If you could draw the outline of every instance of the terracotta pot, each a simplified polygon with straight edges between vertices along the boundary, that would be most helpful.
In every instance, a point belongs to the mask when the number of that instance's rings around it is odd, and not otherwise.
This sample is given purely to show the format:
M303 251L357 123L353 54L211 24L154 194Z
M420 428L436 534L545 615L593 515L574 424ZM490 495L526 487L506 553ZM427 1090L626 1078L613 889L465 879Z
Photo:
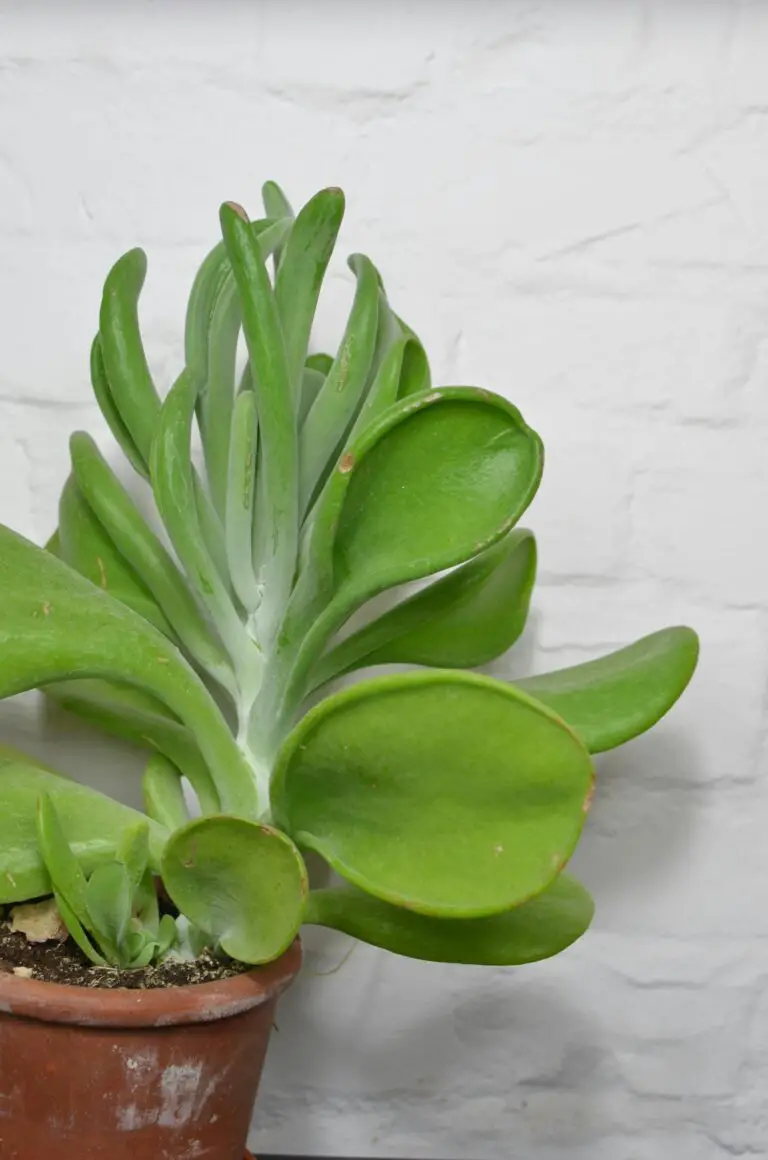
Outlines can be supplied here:
M0 974L0 1157L4 1160L241 1160L279 994L290 984L300 967L301 951L298 940L280 960L232 979L167 990L100 990L47 983Z

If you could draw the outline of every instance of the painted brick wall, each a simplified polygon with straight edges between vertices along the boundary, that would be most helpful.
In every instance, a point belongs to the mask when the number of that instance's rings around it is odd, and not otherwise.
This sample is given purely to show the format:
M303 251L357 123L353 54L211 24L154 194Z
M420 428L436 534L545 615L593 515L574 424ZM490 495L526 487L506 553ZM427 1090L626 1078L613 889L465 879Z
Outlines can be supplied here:
M767 815L768 648L768 5L762 2L414 0L78 3L1 0L0 10L0 519L40 539L51 531L67 463L66 432L77 425L104 431L88 395L87 356L105 270L121 250L140 243L151 255L143 318L152 362L164 384L177 364L185 288L217 229L217 204L229 196L255 207L261 180L275 176L298 201L324 184L342 184L350 200L343 249L368 251L379 262L397 306L424 335L441 382L477 382L508 394L546 438L549 469L530 518L540 538L541 576L532 623L506 673L584 659L668 622L690 621L703 636L702 668L684 703L657 732L600 761L599 792L576 868L597 895L594 932L562 959L517 973L413 964L360 946L337 971L349 947L341 936L311 939L307 972L282 1007L254 1141L262 1149L494 1160L708 1160L768 1152ZM4 735L67 768L135 794L135 761L26 700L0 707ZM350 293L340 260L320 332L330 338Z

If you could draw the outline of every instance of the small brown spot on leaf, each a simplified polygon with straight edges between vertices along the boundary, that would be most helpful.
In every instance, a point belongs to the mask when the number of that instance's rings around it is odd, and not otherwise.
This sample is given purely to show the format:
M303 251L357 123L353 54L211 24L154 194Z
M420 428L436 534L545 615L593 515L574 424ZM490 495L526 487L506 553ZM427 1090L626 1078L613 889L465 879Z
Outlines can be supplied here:
M345 453L340 460L338 469L340 473L345 474L349 473L353 468L355 464L355 458L353 454L349 453Z
M158 663L161 664L168 664L169 662L169 658L161 656L160 656L156 658Z
M48 617L52 610L52 605L48 602L44 602L42 608L44 616Z
M591 806L594 797L596 786L595 780L593 779L583 803L582 807L584 814L587 814Z
M233 201L226 201L226 206L232 210L244 221L249 221L248 216L244 208L240 204Z

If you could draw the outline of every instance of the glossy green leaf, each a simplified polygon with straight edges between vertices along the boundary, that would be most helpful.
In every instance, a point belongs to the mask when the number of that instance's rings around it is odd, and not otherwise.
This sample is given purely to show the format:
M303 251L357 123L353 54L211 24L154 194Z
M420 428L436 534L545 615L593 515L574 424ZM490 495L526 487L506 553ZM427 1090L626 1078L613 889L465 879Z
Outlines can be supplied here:
M220 242L206 257L195 279L188 303L185 328L185 353L188 372L197 389L197 408L207 471L215 509L224 519L237 350L242 314L235 281L225 246ZM278 250L291 222L286 220L251 222L251 229L263 258Z
M89 788L53 772L29 756L5 746L0 746L0 790L3 806L0 816L0 903L24 901L51 893L51 882L38 846L37 823L38 805L41 795L49 795L75 858L87 874L97 862L113 857L124 832L143 818L141 814ZM166 831L154 823L150 827L150 859L157 868Z
M63 897L54 888L54 897L61 917L70 935L92 964L99 966L107 966L107 960L97 951L82 924L75 913Z
M406 348L400 377L398 397L402 399L431 390L431 374L428 358L423 345L415 333L402 319L397 319L404 333L410 340Z
M149 761L143 775L142 784L144 807L148 816L170 831L180 828L190 820L187 808L180 774L174 765L160 754L155 754Z
M242 390L236 399L232 419L232 432L226 502L226 549L229 572L235 592L244 608L251 613L258 607L261 595L254 575L252 540L258 435L257 411L254 390Z
M149 475L148 464L142 456L120 414L113 398L107 376L101 344L101 338L98 333L92 342L90 361L91 379L92 387L96 400L113 436L126 457L138 474L148 479Z
M74 432L70 441L72 464L77 487L96 521L120 558L130 562L141 582L151 594L173 631L167 634L173 639L179 639L194 660L226 689L233 690L233 681L229 660L200 612L184 578L157 535L153 532L89 435L83 432Z
M300 483L300 512L306 511L329 460L338 447L357 409L369 376L376 343L379 314L379 288L377 270L364 255L353 255L349 263L358 280L354 302L337 356L302 426L299 445Z
M589 803L594 778L588 753L575 734L548 709L500 682L472 674L426 671L365 682L325 700L298 724L280 751L273 780L272 797L276 821L301 846L316 850L338 873L374 896L417 912L452 917L475 917L504 911L540 893L559 874L575 847Z
M298 423L300 429L325 382L326 376L320 371L307 366L303 373L302 386L297 417Z
M203 813L220 812L220 798L193 734L157 699L139 689L106 681L82 679L61 682L43 687L43 691L65 709L110 734L142 747L157 750L158 761L163 754L189 780L199 799Z
M82 575L152 623L170 639L175 639L174 631L151 592L134 569L119 551L85 500L74 478L70 476L64 486L59 502L59 523L58 556Z
M301 642L283 703L291 709L306 691L306 674L319 657L326 642L355 609L381 591L464 562L492 545L512 528L533 498L541 476L543 456L540 438L526 426L517 410L502 398L474 388L447 388L419 395L390 407L341 458L317 504L303 543L299 577L282 633L288 645Z
M307 356L306 367L317 371L326 377L332 367L334 360L333 356L328 353L322 352L317 352Z
M672 707L689 683L697 663L699 646L697 635L688 627L672 627L651 634L630 645L600 659L516 682L518 686L562 716L580 736L591 753L599 753L616 747L649 729Z
M397 401L404 357L409 340L403 337L394 341L381 360L372 384L365 397L348 440L350 447L361 436L365 429L377 420L379 416Z
M187 918L214 938L226 953L239 960L255 964L274 960L291 944L299 928L307 889L306 871L299 852L286 836L275 829L240 819L222 816L196 820L172 835L164 851L162 867L164 883L174 903Z
M562 874L542 893L509 911L483 918L465 919L436 918L391 905L352 886L312 891L308 899L303 922L333 928L357 939L397 954L430 961L499 966L531 963L557 955L578 940L588 929L594 913L594 904L587 890L568 875Z
M178 933L175 919L170 914L164 914L160 920L157 942L156 954L160 962L177 941Z
M4 593L0 608L0 698L73 677L98 677L141 688L161 700L192 732L215 781L225 809L248 816L260 815L259 792L251 769L232 736L222 713L201 681L174 646L149 623L93 585L51 554L0 526L0 589Z
M100 312L99 331L104 365L112 397L122 421L143 462L148 462L160 401L149 370L141 336L138 317L138 300L146 278L147 262L145 251L136 248L123 255L112 268L105 282Z
M292 221L295 215L288 199L278 184L273 181L267 181L262 187L262 199L267 217L273 219L280 219ZM285 248L285 242L281 241L279 245L275 247L273 254L274 270L278 271Z
M516 530L484 552L417 593L345 639L322 658L313 673L312 686L317 687L334 677L361 667L394 663L427 665L451 668L470 668L484 664L505 652L519 637L525 626L536 570L536 551L534 536L526 530Z
M123 960L121 950L130 923L132 894L130 880L126 867L114 860L96 865L88 880L86 897L91 929L101 949L114 965L120 965Z
M320 191L300 210L287 237L275 280L275 302L285 340L286 371L294 406L298 406L298 399L311 329L324 276L334 248L344 213L344 196L341 190L332 188ZM280 202L269 200L276 210Z
M37 842L44 866L57 893L63 896L81 923L87 926L89 914L87 900L87 879L65 833L54 802L49 792L42 792L39 797L37 805L36 822Z
M149 828L146 821L141 821L128 829L122 836L116 851L116 861L122 864L127 872L132 891L138 891L147 870L149 858Z
M291 394L287 348L276 301L258 244L240 207L224 204L220 213L222 232L237 284L243 313L243 327L255 386L260 436L260 485L263 490L261 502L257 504L263 543L269 551L263 561L261 579L270 595L270 605L265 611L274 617L274 609L282 610L291 588L296 564L298 529L298 448L295 411ZM272 620L261 621L262 632L268 639L278 626ZM280 268L281 274L289 264L289 250L298 222L297 218ZM303 353L298 371L304 366Z
M166 529L185 570L202 603L206 607L231 660L235 667L243 663L243 654L249 644L243 637L241 621L201 534L195 498L194 479L191 462L191 431L197 393L197 388L188 374L183 372L164 400L157 424L157 431L150 458L151 480L156 503Z

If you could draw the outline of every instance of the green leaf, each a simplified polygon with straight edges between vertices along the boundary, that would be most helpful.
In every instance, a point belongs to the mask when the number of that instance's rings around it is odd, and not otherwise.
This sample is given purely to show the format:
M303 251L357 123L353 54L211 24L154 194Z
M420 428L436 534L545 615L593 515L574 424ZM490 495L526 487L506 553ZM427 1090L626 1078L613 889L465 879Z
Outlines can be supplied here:
M344 213L344 195L340 189L331 188L320 191L301 209L292 226L279 262L275 283L275 301L285 340L286 369L292 399L297 407L311 329L324 276L334 248ZM265 205L268 197L273 209L287 207L287 202L278 200L265 186Z
M105 956L116 966L123 965L122 945L128 932L131 913L132 890L127 868L115 860L96 865L88 881L86 897L91 929Z
M175 639L174 631L154 597L134 569L120 553L85 500L74 478L70 476L64 486L59 505L59 529L58 556L97 586L103 589L152 623L170 639Z
M149 858L149 827L147 822L142 820L131 827L123 834L116 853L116 861L122 864L127 872L132 892L138 891L147 870Z
M197 273L188 303L185 330L185 352L188 372L197 389L197 407L207 471L215 509L224 518L237 348L242 316L234 275L223 243L219 243L207 256ZM291 222L286 219L275 221L264 220L251 223L251 228L264 258L279 248Z
M63 896L81 923L88 926L87 880L66 836L53 799L47 791L39 795L36 819L37 841L44 865L56 892Z
M3 803L0 819L0 903L24 901L50 894L51 882L38 845L37 816L41 794L50 797L73 856L87 874L100 861L113 857L124 832L142 818L141 814L89 788L57 774L27 755L6 746L0 746L0 799ZM163 828L153 823L150 827L150 857L154 866L159 866L160 851L166 836Z
M226 502L226 549L229 573L235 591L243 607L249 612L254 612L260 601L260 592L254 574L252 540L258 435L258 422L254 390L242 390L236 399L233 414Z
M244 639L240 618L203 539L197 514L193 473L191 463L191 434L197 391L195 384L186 371L182 373L163 402L150 459L150 473L155 500L163 522L186 573L208 612L235 668L243 661L244 646L249 644Z
M97 951L76 914L61 895L54 890L54 897L61 917L70 935L92 964L98 966L107 966L107 960Z
M335 677L360 667L394 663L427 665L450 668L470 668L484 664L505 652L518 639L525 625L535 576L536 558L535 539L528 530L516 530L481 554L417 593L345 639L322 658L313 673L313 689Z
M356 411L368 379L376 343L379 314L379 284L376 268L364 255L353 255L348 262L358 281L356 294L345 332L333 365L302 426L299 447L300 481L300 512L306 511L329 460L338 447Z
M118 685L107 681L82 679L67 681L45 686L43 691L64 708L106 732L144 748L153 748L158 751L157 758L163 755L190 781L205 813L219 813L221 805L217 791L194 736L160 701L139 689Z
M120 414L113 399L105 368L100 336L97 332L92 344L90 364L92 389L97 402L113 436L135 471L146 479L150 477L147 463L142 456Z
M70 439L71 458L77 487L107 541L112 543L119 558L130 562L141 582L149 591L173 630L167 634L172 640L178 638L197 663L226 689L233 690L233 679L229 660L201 614L184 578L157 535L151 530L131 498L101 454L92 438L86 432L75 432Z
M164 914L160 920L157 943L156 956L160 962L165 957L170 949L176 944L178 937L178 932L175 919L170 914Z
M308 369L318 371L325 378L332 367L334 360L333 356L328 353L322 352L317 352L308 356L305 364Z
M291 395L287 355L276 301L258 244L240 207L224 204L220 213L223 236L237 283L243 314L243 327L255 385L260 435L260 483L263 493L257 507L260 519L262 536L260 542L268 548L261 578L270 597L267 620L259 624L268 641L277 626L270 618L281 614L290 591L295 571L298 533L298 447L294 405ZM296 229L294 225L280 270L284 271L289 261L289 248ZM298 370L303 367L303 353Z
M326 375L322 372L306 365L303 375L297 420L300 430L309 412L325 382Z
M164 883L174 903L187 918L214 938L226 953L239 960L256 964L274 960L290 946L300 926L307 886L306 870L298 850L285 835L269 827L235 818L221 816L195 820L172 835L164 851L162 869Z
M342 876L377 897L420 913L451 917L478 917L510 909L543 891L563 869L577 842L592 793L593 773L588 753L574 733L548 709L503 683L473 674L436 671L375 679L328 698L308 714L293 731L280 752L273 778L272 797L276 821L300 846L315 850Z
M189 817L179 772L173 764L160 754L154 754L145 768L142 783L144 806L148 816L170 831L183 827L189 821Z
M224 808L248 816L260 816L261 806L253 772L236 743L223 716L206 688L175 647L155 628L54 557L0 525L0 589L4 594L0 607L0 698L69 678L98 677L141 688L161 700L192 732L217 786Z
M291 711L306 692L305 675L319 657L328 639L362 603L387 588L449 568L479 554L508 533L531 501L541 477L543 454L540 440L507 400L474 388L447 388L415 396L388 409L341 458L314 510L303 544L299 576L281 635L286 649L299 647L281 710Z
M431 375L429 363L425 348L416 334L403 320L398 318L401 328L409 340L404 356L399 385L398 397L402 399L431 390Z
M289 201L278 184L273 181L267 181L262 187L262 199L267 217L274 219L285 219L292 221L295 216ZM286 243L282 241L274 250L273 258L275 273L279 270Z
M146 278L147 262L145 251L136 248L123 255L112 268L105 282L100 312L99 331L104 365L114 404L143 464L148 462L160 401L149 370L141 336L138 317L138 300Z
M612 749L651 728L676 702L691 679L698 659L699 643L694 631L686 627L671 627L651 634L630 645L600 659L516 682L518 686L563 717L580 736L592 754Z
M404 356L410 339L400 338L391 345L381 360L372 384L367 393L348 439L350 448L367 428L385 411L397 401Z
M431 961L501 966L531 963L557 955L578 940L588 929L594 913L594 904L587 890L568 875L562 874L544 891L534 898L507 912L482 918L468 919L435 918L394 906L351 886L313 891L308 899L303 922L333 928L367 943L404 956Z

